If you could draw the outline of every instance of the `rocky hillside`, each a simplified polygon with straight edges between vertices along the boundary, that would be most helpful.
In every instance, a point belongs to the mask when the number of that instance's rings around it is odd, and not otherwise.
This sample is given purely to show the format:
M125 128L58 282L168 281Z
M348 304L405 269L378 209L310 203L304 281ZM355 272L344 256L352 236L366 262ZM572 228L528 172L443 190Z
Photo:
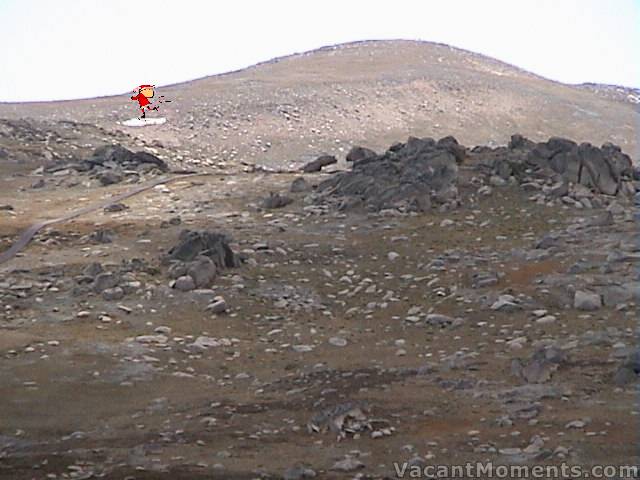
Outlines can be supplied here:
M158 141L176 151L175 159L210 166L247 162L282 166L300 162L321 153L343 156L354 143L379 151L399 138L453 135L465 144L505 145L512 133L521 133L536 141L562 136L599 145L605 142L618 144L635 159L637 155L638 106L615 90L583 86L570 86L548 80L487 57L439 44L409 41L369 41L328 47L267 62L238 72L210 77L162 88L160 92L173 101L161 112L169 121L165 126L136 129L117 124L138 114L128 95L73 101L24 104L0 104L0 117L36 117L42 120L68 119L97 125L109 131L121 130L149 141Z

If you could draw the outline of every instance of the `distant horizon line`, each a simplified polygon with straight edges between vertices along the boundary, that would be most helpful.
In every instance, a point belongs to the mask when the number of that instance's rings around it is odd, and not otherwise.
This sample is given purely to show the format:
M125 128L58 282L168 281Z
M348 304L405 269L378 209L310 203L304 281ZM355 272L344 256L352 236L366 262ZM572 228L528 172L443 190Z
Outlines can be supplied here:
M163 85L157 85L157 88L167 88L211 78L220 77L243 72L247 70L294 57L312 54L334 48L352 46L369 43L411 42L441 46L483 57L501 63L506 66L548 81L571 87L592 86L597 86L611 88L618 88L631 91L640 95L640 86L634 86L587 81L579 83L567 83L549 78L518 66L488 55L446 43L428 40L403 38L394 39L370 39L356 40L340 43L323 45L309 50L281 55L236 69L197 77ZM113 97L118 97L126 94L130 91L124 91L119 93L108 94L92 97L84 97L60 99L30 100L17 101L13 100L0 100L0 105L11 105L68 102L105 99Z

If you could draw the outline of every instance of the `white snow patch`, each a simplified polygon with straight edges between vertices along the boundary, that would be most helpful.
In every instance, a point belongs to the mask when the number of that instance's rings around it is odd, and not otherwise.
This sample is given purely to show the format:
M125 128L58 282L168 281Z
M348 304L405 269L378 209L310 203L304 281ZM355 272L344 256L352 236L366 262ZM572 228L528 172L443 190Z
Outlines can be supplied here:
M157 118L142 118L144 119L136 118L131 119L121 122L122 125L132 127L141 127L151 125L161 125L166 123L166 118L162 117Z

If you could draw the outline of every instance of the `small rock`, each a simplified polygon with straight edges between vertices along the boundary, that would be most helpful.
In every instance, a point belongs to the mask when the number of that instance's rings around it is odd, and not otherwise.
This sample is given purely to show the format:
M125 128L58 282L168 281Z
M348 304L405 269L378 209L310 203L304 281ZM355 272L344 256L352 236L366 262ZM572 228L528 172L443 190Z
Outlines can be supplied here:
M602 299L599 294L581 290L575 291L574 300L574 308L585 311L590 311L597 310L602 307Z
M283 480L300 480L308 478L316 478L316 472L310 468L300 464L298 464L286 470L283 475Z
M401 256L396 252L392 252L394 251L387 253L387 256L390 261L394 261Z
M139 343L147 344L152 343L162 344L166 344L168 340L167 336L160 334L156 335L144 335L138 336L134 339Z
M220 314L226 312L228 308L228 305L223 297L216 297L212 303L207 306L207 311L208 311L214 314Z
M565 427L567 429L579 429L584 428L587 424L588 423L582 420L575 420L566 424Z
M106 171L101 173L97 177L102 186L106 186L119 183L123 180L122 176L114 172L110 171Z
M494 175L490 177L489 182L491 186L497 187L501 187L507 185L507 181L501 177L496 175Z
M123 289L119 287L114 287L116 288L110 288L103 291L102 294L104 300L109 301L117 301L122 299L125 295L125 293Z
M555 316L551 315L547 315L536 319L536 323L539 324L548 324L553 323L557 320Z
M344 347L348 344L347 340L341 337L331 337L328 341L328 343L334 346L339 347Z
M194 280L191 276L185 275L178 278L174 283L173 288L184 292L194 290L196 287Z
M115 288L119 282L119 278L116 274L108 272L104 272L106 273L101 273L96 276L93 283L93 289L95 293L100 293L107 289Z
M331 468L331 470L336 471L351 472L360 469L364 468L366 466L362 462L355 458L351 457L347 457L344 459L336 462Z

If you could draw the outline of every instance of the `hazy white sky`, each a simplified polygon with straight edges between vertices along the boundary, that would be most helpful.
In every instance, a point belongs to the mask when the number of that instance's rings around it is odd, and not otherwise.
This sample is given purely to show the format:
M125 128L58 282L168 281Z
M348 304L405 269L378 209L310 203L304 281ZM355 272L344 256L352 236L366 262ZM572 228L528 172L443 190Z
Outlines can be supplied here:
M485 54L553 79L569 83L598 82L640 87L640 0L304 0L166 0L0 0L0 101L71 99L125 93L142 83L168 84L237 69L278 56L312 49L325 45L357 40L397 38L436 41Z

